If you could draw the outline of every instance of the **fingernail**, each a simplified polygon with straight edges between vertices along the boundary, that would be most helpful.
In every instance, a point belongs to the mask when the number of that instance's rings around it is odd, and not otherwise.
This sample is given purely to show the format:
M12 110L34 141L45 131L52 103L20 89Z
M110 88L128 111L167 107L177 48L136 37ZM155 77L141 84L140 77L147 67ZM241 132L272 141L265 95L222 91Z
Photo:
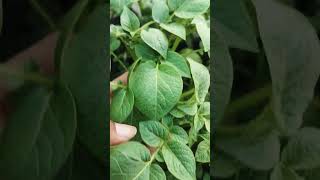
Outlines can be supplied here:
M135 136L135 135L137 131L137 129L133 126L128 125L124 124L121 124L115 123L115 128L118 136L123 140L128 140Z

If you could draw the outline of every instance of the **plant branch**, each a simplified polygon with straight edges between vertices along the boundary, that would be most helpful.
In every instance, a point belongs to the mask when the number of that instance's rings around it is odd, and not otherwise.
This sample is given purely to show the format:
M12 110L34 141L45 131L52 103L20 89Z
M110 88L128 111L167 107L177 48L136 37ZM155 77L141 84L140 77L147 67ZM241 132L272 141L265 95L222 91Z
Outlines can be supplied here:
M173 45L172 50L175 51L179 45L181 41L181 38L177 37Z
M124 69L126 71L128 71L128 69L125 65L120 59L114 52L111 52L111 55L114 56L115 61L119 63Z
M26 81L30 81L38 84L43 85L50 87L54 86L53 85L53 81L36 73L31 73L19 72L15 70L9 68L2 65L0 65L0 75L3 74L6 76L12 76L18 79L24 80Z
M226 113L225 113L227 117L232 117L240 112L241 112L258 104L267 99L271 96L272 93L271 86L272 88L271 83L270 85L266 85L265 87L258 89L243 96L230 103L226 110Z
M40 15L49 26L51 30L56 30L57 28L56 24L54 22L50 16L46 11L37 1L38 0L30 0L30 3L31 5Z

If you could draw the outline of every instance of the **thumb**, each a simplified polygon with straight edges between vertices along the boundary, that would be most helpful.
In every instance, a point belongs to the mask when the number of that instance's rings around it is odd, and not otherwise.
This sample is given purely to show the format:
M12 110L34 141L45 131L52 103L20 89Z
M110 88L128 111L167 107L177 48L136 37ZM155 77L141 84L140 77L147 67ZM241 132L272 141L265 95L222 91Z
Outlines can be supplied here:
M114 145L122 143L127 141L134 137L137 132L137 130L134 126L130 126L130 125L116 123L112 121L110 121L110 145Z

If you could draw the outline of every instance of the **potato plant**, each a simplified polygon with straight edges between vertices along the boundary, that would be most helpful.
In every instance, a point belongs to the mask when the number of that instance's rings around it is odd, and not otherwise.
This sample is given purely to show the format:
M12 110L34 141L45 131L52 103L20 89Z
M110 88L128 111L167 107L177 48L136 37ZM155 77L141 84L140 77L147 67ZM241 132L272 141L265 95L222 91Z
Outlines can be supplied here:
M209 179L210 145L210 102L209 98L210 78L209 68L210 46L210 15L209 10L210 0L187 0L183 1L167 0L140 1L128 0L112 0L110 13L111 19L110 29L111 59L113 60L111 73L118 75L129 70L127 85L117 81L111 85L114 92L110 108L110 116L113 121L123 123L131 124L137 127L138 134L133 141L110 147L110 167L111 179L138 179L142 180L167 179L193 180L197 178L202 179Z
M214 158L211 165L213 179L242 180L299 180L303 179L310 180L319 180L320 157L319 94L319 82L320 64L320 50L318 34L319 30L315 28L320 19L307 17L294 8L296 4L308 4L304 1L250 0L215 0L211 16L214 20L213 25L212 43L214 64L213 69L214 117L214 139L213 150Z

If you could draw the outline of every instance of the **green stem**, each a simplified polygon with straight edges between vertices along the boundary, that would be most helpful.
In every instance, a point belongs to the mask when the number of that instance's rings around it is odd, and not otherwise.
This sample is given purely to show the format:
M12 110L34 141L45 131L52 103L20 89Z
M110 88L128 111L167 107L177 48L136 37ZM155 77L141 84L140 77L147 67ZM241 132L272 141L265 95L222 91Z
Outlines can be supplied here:
M126 49L129 53L132 59L135 61L137 60L137 58L135 54L132 49L128 46L127 42L121 37L119 37L119 38L123 44L124 44Z
M190 96L190 95L194 94L194 90L196 89L193 88L183 93L180 98L182 99L183 98Z
M53 29L53 31L57 29L57 26L56 25L50 16L46 11L37 1L38 0L30 0L30 3L31 5L40 15L49 26L52 31Z
M226 110L226 114L228 118L233 117L238 113L243 111L258 104L267 99L271 96L272 92L271 87L273 86L269 85L266 85L265 87L258 89L253 92L247 94L232 102L231 103L227 108Z
M54 83L53 82L53 81L47 78L35 73L31 73L19 72L15 70L9 68L2 65L0 65L0 74L5 74L7 76L14 76L14 77L22 80L29 81L42 85L49 86L47 87L52 87Z
M136 34L146 28L155 23L157 22L154 21L150 21L148 22L141 27L135 31L134 30L134 34Z
M140 169L140 172L131 180L135 180L139 178L141 174L144 170L145 168L149 167L154 160L157 154L164 144L165 143L161 143L161 144L152 155L150 159L151 160L147 162L147 163L141 171Z
M116 54L113 53L115 52L111 52L111 55L114 56L116 62L117 62L123 67L125 71L128 71L128 69L125 65Z
M172 50L175 51L179 45L181 41L182 40L178 37L177 37L173 45Z

